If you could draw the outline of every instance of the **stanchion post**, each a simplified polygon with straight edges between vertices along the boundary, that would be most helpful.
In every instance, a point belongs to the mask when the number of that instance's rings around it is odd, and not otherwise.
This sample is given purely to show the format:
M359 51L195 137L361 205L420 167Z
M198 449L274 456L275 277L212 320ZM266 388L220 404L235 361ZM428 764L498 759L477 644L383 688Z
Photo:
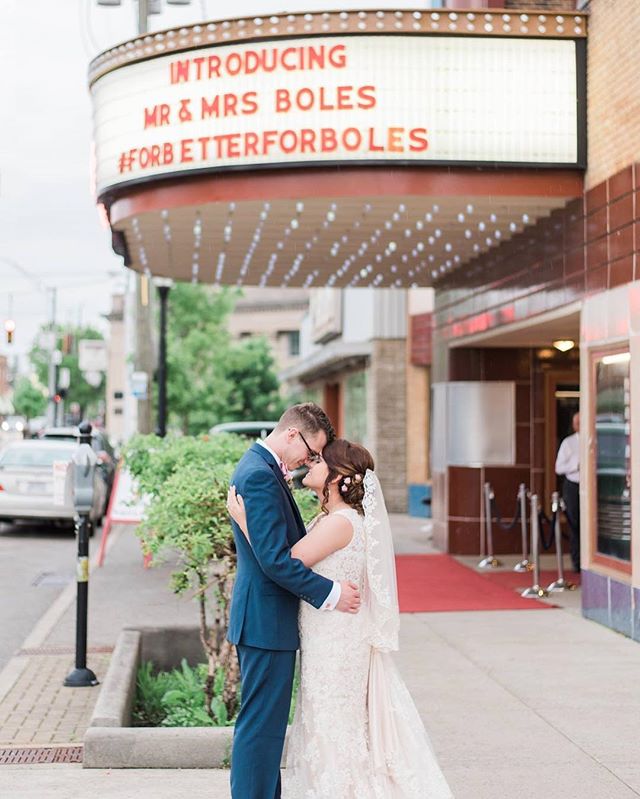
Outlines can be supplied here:
M549 584L547 588L548 592L560 592L568 590L575 590L575 584L568 582L564 577L561 520L561 514L560 512L563 508L563 504L557 491L552 493L552 511L554 522L554 528L558 576L556 580Z
M487 554L478 564L478 568L484 569L487 568L497 568L503 565L495 556L494 553L492 529L492 509L491 505L494 495L490 483L485 482L484 487L484 499L485 515Z
M518 496L522 541L522 560L514 566L514 571L519 573L524 572L531 571L533 567L528 556L528 540L527 517L527 491L525 483L520 483L518 491Z
M540 540L539 517L539 502L537 494L533 494L530 501L531 515L530 525L531 535L531 553L533 564L533 585L522 592L521 596L524 598L539 598L548 596L548 591L540 586Z
M76 528L78 540L78 548L76 572L77 582L76 639L75 667L64 680L64 687L86 687L98 685L98 681L93 671L86 666L87 643L88 592L89 570L89 554L90 514L93 503L93 483L97 457L91 446L91 424L84 422L80 426L79 446L73 458L74 498L76 513Z

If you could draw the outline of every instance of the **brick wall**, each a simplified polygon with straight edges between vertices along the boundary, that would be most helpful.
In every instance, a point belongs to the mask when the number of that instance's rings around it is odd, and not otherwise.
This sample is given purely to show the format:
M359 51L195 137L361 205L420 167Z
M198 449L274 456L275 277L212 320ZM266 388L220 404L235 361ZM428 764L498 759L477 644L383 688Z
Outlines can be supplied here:
M640 278L640 164L625 168L586 192L584 196L569 203L495 249L483 254L453 274L437 289L434 316L434 362L438 360L444 340L524 320L542 312L560 308L584 297Z
M417 366L427 366L431 364L432 356L432 313L424 313L410 316L410 326L409 330L410 340L410 357L411 363Z
M368 429L376 464L376 470L382 485L388 510L392 512L406 512L407 504L406 401L406 339L374 341L369 374L368 389L370 408Z
M588 64L588 169L586 177L587 188L591 188L626 165L640 159L640 58L637 44L640 39L640 6L637 0L591 0L587 42Z

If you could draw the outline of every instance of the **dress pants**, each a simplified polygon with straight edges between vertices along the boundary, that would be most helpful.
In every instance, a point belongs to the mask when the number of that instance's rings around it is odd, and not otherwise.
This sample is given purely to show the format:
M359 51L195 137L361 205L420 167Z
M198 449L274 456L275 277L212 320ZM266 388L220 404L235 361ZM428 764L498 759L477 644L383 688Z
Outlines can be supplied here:
M281 799L280 767L291 701L296 651L276 651L238 645L237 650L239 660L242 684L242 696L241 707L236 723L233 743L231 773L231 787L232 799Z
M565 512L570 528L570 553L574 571L580 571L580 511L579 484L570 480L565 477L563 485L563 498L565 505Z

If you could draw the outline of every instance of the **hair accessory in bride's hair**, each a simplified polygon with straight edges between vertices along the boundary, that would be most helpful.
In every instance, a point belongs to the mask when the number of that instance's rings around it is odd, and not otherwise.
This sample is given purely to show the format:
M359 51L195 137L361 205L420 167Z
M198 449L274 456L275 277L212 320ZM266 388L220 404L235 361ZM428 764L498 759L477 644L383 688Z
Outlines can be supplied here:
M361 482L362 480L362 475L358 473L356 474L355 474L354 478L356 482Z
M341 492L343 493L347 493L348 489L348 486L345 484L343 484L341 488Z
M347 477L344 477L343 481L345 485L350 485L351 481L351 479L349 476L345 476Z

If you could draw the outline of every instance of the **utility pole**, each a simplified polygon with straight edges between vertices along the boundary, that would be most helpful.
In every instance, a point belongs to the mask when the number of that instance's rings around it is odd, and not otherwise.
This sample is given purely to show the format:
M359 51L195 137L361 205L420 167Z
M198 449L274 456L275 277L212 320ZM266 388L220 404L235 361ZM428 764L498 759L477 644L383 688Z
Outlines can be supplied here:
M137 428L140 433L152 433L152 392L153 358L152 335L152 310L148 276L136 274L136 350L135 365L136 371L147 373L147 391L146 398L137 400ZM138 36L148 33L149 0L138 0Z
M173 283L172 279L156 278L155 283L160 298L159 343L157 372L158 392L158 401L156 434L160 437L166 437L167 409L167 351L166 342L167 320L167 306L169 293Z
M56 355L57 351L57 339L55 327L57 299L57 288L51 287L51 310L49 340L48 389L47 422L49 426L56 426L57 420L57 407L54 398L57 387L57 359Z
M138 35L146 34L148 30L149 0L138 0Z

